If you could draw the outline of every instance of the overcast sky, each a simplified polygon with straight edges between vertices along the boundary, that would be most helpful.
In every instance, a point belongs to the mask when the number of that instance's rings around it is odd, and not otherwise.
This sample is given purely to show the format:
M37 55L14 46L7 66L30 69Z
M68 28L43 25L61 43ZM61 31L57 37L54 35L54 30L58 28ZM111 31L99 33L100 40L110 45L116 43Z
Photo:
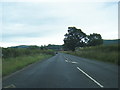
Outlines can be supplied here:
M73 26L74 26L79 29L80 29L87 34L97 33L101 34L102 38L105 39L117 39L118 37L118 2L3 2L5 3L0 3L1 8L0 10L2 13L2 23L2 41L0 42L1 46L8 47L6 46L25 45L36 45L41 46L39 45L57 44L61 45L63 44L64 34L67 33L68 27Z

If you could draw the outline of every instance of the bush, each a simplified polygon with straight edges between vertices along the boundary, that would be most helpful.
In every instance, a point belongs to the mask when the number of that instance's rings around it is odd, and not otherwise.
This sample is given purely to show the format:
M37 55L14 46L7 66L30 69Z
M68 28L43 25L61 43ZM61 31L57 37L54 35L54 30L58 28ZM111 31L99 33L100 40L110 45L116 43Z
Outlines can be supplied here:
M54 50L42 50L39 48L32 49L30 48L3 48L2 50L3 58L6 58L15 57L29 55L38 54L42 53L43 54L47 54L54 55Z

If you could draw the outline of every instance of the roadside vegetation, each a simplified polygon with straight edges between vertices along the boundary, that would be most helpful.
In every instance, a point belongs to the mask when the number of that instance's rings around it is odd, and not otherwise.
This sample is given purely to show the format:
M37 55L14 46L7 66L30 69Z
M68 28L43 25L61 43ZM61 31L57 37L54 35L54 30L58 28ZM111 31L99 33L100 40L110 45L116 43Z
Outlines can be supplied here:
M66 53L82 57L92 59L98 60L106 62L114 63L115 64L119 64L120 66L120 62L118 60L118 55L120 55L119 50L120 52L119 48L120 50L120 43L118 46L118 44L120 40L120 39L112 40L105 40L105 41L103 40L101 35L96 33L95 33L88 35L81 30L82 29L78 29L75 27L68 27L68 33L67 33L64 35L65 37L63 41L64 41L63 48L64 51L62 52Z
M73 52L74 51L64 51L64 53L66 53L82 57L91 59L98 60L106 62L108 62L120 65L120 61L118 61L118 57L120 54L120 44L114 44L110 45L106 45L92 46L80 48L75 48L77 49Z
M2 59L0 57L0 80L2 77Z
M78 29L75 27L68 27L68 33L67 33L64 35L65 37L63 41L64 41L64 42L63 46L64 50L70 50L75 51L75 48L78 47L84 47L95 46L102 45L103 44L103 40L101 35L96 33L95 33L88 35L81 30L82 29Z
M2 51L2 58L3 56L2 61L2 76L5 76L10 74L14 72L23 68L28 65L36 62L39 61L46 59L54 55L54 50L46 49L42 49L37 47L35 48L3 48Z

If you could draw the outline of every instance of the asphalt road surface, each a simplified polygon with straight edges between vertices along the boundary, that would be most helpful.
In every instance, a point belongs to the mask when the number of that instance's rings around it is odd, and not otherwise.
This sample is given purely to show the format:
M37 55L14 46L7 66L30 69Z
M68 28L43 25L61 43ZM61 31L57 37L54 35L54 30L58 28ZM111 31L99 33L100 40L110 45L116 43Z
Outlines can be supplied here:
M117 65L116 65L105 63L98 61L86 59L71 55L60 53L57 54L51 58L43 61L42 62L38 62L27 67L7 77L3 78L3 88L118 88L118 69Z

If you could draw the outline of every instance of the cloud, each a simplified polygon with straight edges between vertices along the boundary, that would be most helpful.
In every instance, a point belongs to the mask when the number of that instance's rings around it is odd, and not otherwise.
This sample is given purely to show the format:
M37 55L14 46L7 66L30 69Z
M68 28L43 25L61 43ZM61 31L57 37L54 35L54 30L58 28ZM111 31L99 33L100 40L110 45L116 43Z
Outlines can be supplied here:
M25 40L26 38L35 37L50 37L57 33L58 33L60 32L56 30L58 30L57 26L48 25L46 26L47 25L35 26L33 24L33 26L21 24L15 24L11 25L8 25L4 26L3 31L4 29L3 34L3 42L5 40L6 41L12 39L21 37L22 39L24 36Z
M59 2L57 3L64 2L118 2L120 0L98 0L100 1L96 0L56 0L58 1L54 0L16 0L18 1L14 0L1 0L1 2Z
M3 29L2 33L3 37L3 42L6 43L22 44L33 44L40 45L52 43L57 44L63 44L64 35L67 31L67 27L71 26L75 26L80 29L87 34L94 33L100 33L104 39L113 39L117 38L118 35L116 35L118 30L118 26L117 22L118 18L117 7L117 3L105 2L79 2L59 2L61 3L53 2L41 2L37 3L29 2L5 2L3 3L2 4L3 11L2 23Z

